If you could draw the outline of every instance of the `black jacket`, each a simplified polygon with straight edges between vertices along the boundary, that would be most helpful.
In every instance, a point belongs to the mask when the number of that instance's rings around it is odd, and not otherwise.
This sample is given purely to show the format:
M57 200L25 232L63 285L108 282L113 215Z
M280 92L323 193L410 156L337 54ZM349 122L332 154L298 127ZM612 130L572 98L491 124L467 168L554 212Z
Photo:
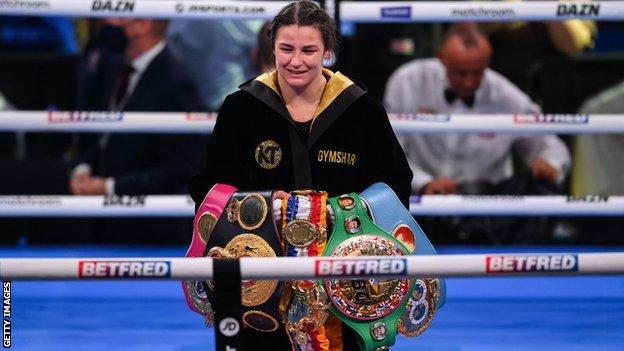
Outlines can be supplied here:
M94 174L115 178L115 193L128 195L177 193L181 191L197 168L202 146L201 136L195 135L153 134L119 134L111 134L105 148L101 150L97 147L98 136L81 135L81 148L82 154L78 161L88 163L92 166ZM181 64L173 58L166 46L152 61L143 73L135 88L122 109L124 111L158 112L187 111L206 111L198 96L197 90ZM109 62L102 62L103 81L93 82L98 89L84 90L91 92L90 96L82 97L80 109L93 110L108 110L110 101L115 89L123 62L120 57L112 57Z
M93 174L115 179L115 193L121 195L163 194L186 193L186 186L193 173L197 171L204 143L199 135L111 133L105 147L97 147L102 135L80 134L80 154L74 163L88 163L92 168ZM186 72L183 65L174 59L166 47L149 64L122 109L124 111L157 112L188 111L206 111L201 103L196 89ZM118 218L107 220L100 220L94 228L95 241L104 243L161 244L181 244L187 241L191 234L191 222L186 219L132 218L133 219ZM84 73L78 109L87 110L108 110L110 101L115 91L123 61L120 55L102 54L94 72Z
M207 161L203 171L192 179L189 189L197 207L214 183L232 184L241 190L281 189L287 191L298 189L326 190L331 197L350 192L359 192L376 182L386 182L395 192L407 207L411 190L412 173L404 154L394 134L384 109L367 95L365 90L341 74L325 70L324 74L328 81L307 137L300 135L279 94L276 72L265 74L242 85L240 90L228 96L222 105L213 134L214 143L208 150ZM259 350L291 350L285 331L281 327L277 332L269 334L246 330L246 342L253 345ZM347 327L343 326L344 351L357 350L355 336Z
M202 173L192 179L189 189L196 203L200 203L207 192L214 183L225 183L233 185L242 190L267 189L280 189L288 191L296 189L326 190L331 197L350 192L360 192L375 182L385 182L394 190L407 207L409 199L412 173L402 150L394 134L384 109L367 95L365 89L354 83L342 74L325 70L324 74L329 79L311 127L307 142L301 137L280 96L275 73L265 74L242 85L240 90L227 97L220 112L213 134L215 144L209 150L208 161Z

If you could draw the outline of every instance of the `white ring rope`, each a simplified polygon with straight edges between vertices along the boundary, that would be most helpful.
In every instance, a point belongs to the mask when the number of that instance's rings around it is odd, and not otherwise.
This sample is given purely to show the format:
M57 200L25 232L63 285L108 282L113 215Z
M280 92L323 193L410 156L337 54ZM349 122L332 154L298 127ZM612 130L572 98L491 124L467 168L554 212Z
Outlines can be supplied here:
M514 2L489 1L393 2L363 2L345 1L338 4L342 21L363 22L419 22L494 21L498 22L523 20L538 21L548 20L587 19L606 21L624 20L624 2L620 1L536 1ZM176 0L0 0L0 13L10 15L56 15L82 17L138 17L161 18L223 18L272 19L288 1Z
M149 133L210 133L214 127L217 114L213 113L158 112L144 112L68 111L0 111L0 131L29 131L52 132L88 132Z
M473 276L568 275L624 274L624 253L611 252L609 253L535 253L517 254L503 253L459 255L433 255L381 257L368 256L352 257L298 257L244 258L240 259L241 279L274 279L279 280L378 277L424 277ZM180 258L164 257L160 258L134 257L132 258L22 258L0 259L0 277L4 280L61 280L108 279L156 279L179 280L183 279L206 280L213 278L212 258Z
M494 196L460 195L428 195L426 196L412 196L410 203L410 212L415 216L430 215L511 216L624 216L624 196L601 197L597 196L578 197L558 196L512 196L504 195ZM190 217L194 215L194 204L190 197L181 195L115 196L111 197L97 196L35 196L20 195L16 196L0 196L0 217Z
M80 17L122 17L145 18L203 18L222 19L226 18L233 19L271 19L290 1L253 1L219 0L214 1L198 0L0 0L0 10L3 14L32 16L37 15L56 15Z
M366 22L451 22L474 21L484 22L489 21L500 22L526 20L530 21L580 19L611 20L622 20L624 16L624 2L618 1L575 1L571 2L545 1L523 1L519 2L503 1L423 1L401 2L370 2L346 1L340 3L340 13L342 21Z
M464 133L487 132L505 134L529 134L542 133L565 134L597 134L624 133L624 114L537 114L531 115L509 114L388 114L394 130L398 133ZM217 113L151 112L104 112L82 111L0 111L0 131L80 132L158 133L193 133L206 134L212 132L216 119Z
M581 134L624 133L624 115L615 115L599 114L593 115L583 114L450 114L388 114L395 133L471 133L488 132L502 134L542 134L546 133L559 134Z

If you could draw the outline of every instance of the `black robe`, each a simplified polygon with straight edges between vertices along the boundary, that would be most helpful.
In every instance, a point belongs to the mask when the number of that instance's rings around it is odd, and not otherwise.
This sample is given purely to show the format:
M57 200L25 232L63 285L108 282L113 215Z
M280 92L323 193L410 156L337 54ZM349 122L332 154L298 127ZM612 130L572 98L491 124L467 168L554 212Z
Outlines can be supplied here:
M255 190L278 189L289 191L299 189L326 190L331 197L350 192L360 192L376 182L385 182L395 191L404 204L408 206L411 189L412 171L391 127L385 109L371 99L364 89L341 74L325 70L324 74L328 80L318 110L313 119L308 135L301 135L287 110L279 93L276 73L264 74L242 85L240 90L228 96L222 106L213 133L214 144L209 147L205 169L191 180L189 188L196 205L200 205L206 194L215 183L225 183L235 186L240 190ZM283 327L269 334L246 330L246 344L258 350L292 350ZM344 351L358 350L354 334L343 324Z
M350 192L360 192L375 182L384 182L392 188L407 207L409 202L412 174L404 154L394 134L384 109L370 98L363 87L356 84L341 74L325 70L324 74L328 79L318 110L314 117L307 140L300 135L281 98L276 81L276 73L265 74L242 85L240 90L227 97L219 114L213 134L214 144L209 147L206 164L203 171L192 179L189 188L194 201L199 204L214 183L225 183L233 185L242 190L277 189L288 191L298 189L326 190L331 197Z

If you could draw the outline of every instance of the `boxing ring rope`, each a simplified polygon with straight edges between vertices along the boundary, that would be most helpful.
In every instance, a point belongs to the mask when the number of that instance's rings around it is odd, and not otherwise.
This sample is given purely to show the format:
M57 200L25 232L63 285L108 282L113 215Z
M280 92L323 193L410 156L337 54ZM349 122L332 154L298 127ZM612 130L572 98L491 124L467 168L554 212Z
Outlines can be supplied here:
M412 215L421 216L426 215L503 216L624 216L624 196L601 197L597 196L574 197L568 196L528 196L506 195L483 196L475 195L426 195L424 196L412 196L410 200L410 211ZM0 196L0 217L192 217L194 213L194 203L190 197L182 195L152 195L130 196L40 196L18 195L16 196Z
M505 134L528 134L541 133L564 134L599 134L624 133L624 115L619 114L457 114L388 114L395 133L466 133L487 132ZM206 134L212 132L216 121L217 113L163 112L117 112L95 111L0 111L0 131L53 132L88 132L97 133L106 132L129 133L191 133Z
M144 18L201 18L224 19L262 19L271 20L287 2L283 1L237 1L219 0L215 1L191 0L108 0L79 1L73 0L0 0L0 9L4 14L17 15L37 15L41 16L54 15L81 17L121 17Z
M563 2L551 1L509 2L491 1L475 2L453 1L435 2L431 1L395 2L369 2L341 1L331 5L338 7L341 21L360 22L417 22L494 21L499 22L525 20L538 21L553 20L586 19L605 21L616 21L624 18L624 1L567 1ZM272 19L288 1L168 0L97 0L87 1L65 0L0 0L0 12L9 15L55 15L81 17L211 18L266 19Z
M98 111L0 111L0 131L51 132L79 132L100 133L105 132L128 133L195 133L204 134L212 132L216 119L217 113L169 112L120 112Z
M573 253L483 254L398 256L316 257L293 257L247 258L239 259L242 279L271 279L280 280L357 278L368 277L398 278L403 277L479 277L539 275L624 275L624 253L608 252L604 253ZM205 280L213 279L213 263L211 258L146 257L116 258L22 258L0 259L0 277L4 280L63 280L118 279Z
M612 21L621 20L624 16L624 3L607 1L603 2L579 2L535 1L508 2L504 1L429 1L397 2L374 2L342 1L340 5L341 20L357 22L459 22L463 21L496 22L527 20L531 21L554 20L565 20L574 18Z

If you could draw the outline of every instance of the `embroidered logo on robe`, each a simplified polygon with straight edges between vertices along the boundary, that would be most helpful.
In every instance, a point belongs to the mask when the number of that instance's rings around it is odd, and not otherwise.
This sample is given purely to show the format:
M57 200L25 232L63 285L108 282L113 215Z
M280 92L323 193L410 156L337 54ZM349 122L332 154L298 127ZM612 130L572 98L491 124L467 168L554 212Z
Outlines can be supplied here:
M272 140L265 140L258 145L255 150L255 160L262 168L267 169L272 169L276 168L281 160L282 156L282 152L281 148L278 143Z
M322 162L332 163L343 164L351 166L356 166L358 161L358 155L351 153L342 151L324 150L318 150L317 161Z

